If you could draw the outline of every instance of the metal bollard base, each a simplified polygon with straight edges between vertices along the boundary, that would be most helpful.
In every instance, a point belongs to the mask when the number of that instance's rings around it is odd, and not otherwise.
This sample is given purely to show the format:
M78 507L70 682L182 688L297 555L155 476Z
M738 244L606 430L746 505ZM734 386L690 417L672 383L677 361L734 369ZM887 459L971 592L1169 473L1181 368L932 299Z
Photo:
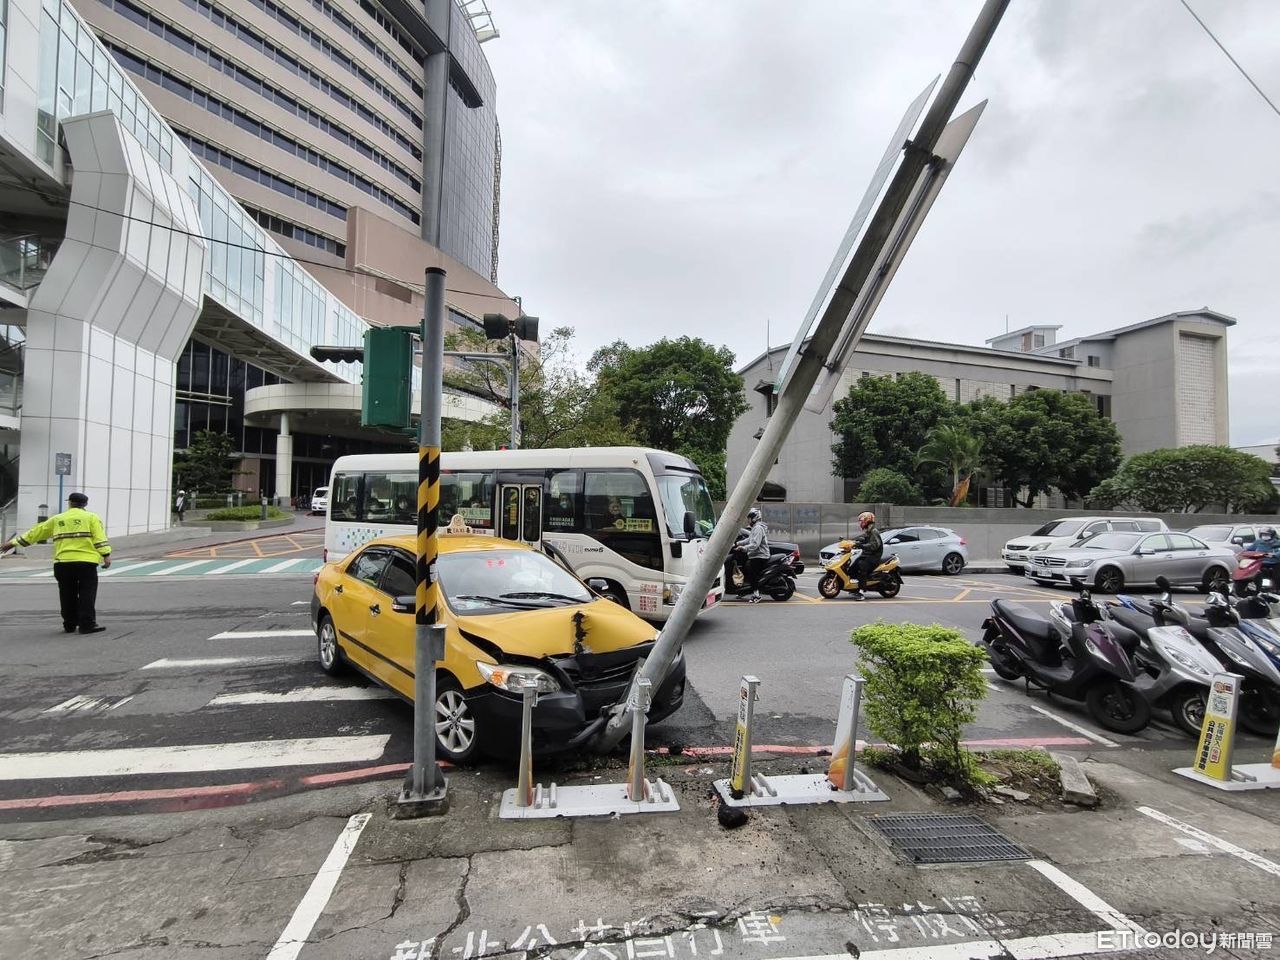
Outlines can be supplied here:
M675 812L681 809L670 786L661 779L646 780L646 799L634 802L627 797L627 783L574 786L559 786L553 783L546 789L540 783L536 785L532 804L523 806L518 803L519 794L516 788L504 790L498 816L502 819L529 819L567 817L605 816L642 813Z
M1174 773L1223 791L1231 792L1270 789L1280 789L1280 769L1265 763L1234 765L1232 769L1233 778L1229 781L1222 781L1209 777L1190 767L1174 769Z
M729 779L716 780L713 785L723 804L733 807L756 807L761 806L886 801L890 798L878 789L872 780L859 769L853 772L856 789L848 791L835 789L826 775L818 774L768 777L757 773L752 776L752 790L736 800L732 795Z
M407 819L416 819L443 815L449 811L449 802L447 792L447 779L440 789L423 797L412 797L406 788L389 804L389 813L392 819L402 820Z

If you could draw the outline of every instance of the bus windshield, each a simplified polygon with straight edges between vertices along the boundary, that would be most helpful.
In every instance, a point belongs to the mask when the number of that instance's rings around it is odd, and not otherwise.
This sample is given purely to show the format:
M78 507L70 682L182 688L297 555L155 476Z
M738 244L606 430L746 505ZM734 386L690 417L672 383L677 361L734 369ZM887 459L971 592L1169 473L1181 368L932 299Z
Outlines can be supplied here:
M703 478L696 475L665 475L655 477L665 511L668 531L673 537L685 537L683 516L687 512L693 514L695 536L701 538L709 537L717 522L711 498Z

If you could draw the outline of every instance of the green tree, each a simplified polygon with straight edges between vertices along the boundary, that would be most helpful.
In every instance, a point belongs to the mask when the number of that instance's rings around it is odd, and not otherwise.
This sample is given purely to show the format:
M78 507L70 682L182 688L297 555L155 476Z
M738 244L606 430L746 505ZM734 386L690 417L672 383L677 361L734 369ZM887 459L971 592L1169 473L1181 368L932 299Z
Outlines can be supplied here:
M1055 487L1068 497L1082 497L1116 471L1121 459L1119 435L1112 422L1099 414L1089 396L1048 389L1029 390L1005 403L988 397L960 407L955 419L981 440L984 462L993 479L1011 489L1018 504L1029 507L1037 495Z
M1260 512L1275 509L1277 497L1270 476L1270 465L1260 458L1224 446L1195 445L1144 452L1128 458L1115 476L1095 486L1089 500L1101 507L1130 507L1153 512L1196 512L1221 504L1230 512Z
M219 493L231 490L238 460L234 455L234 445L231 436L221 432L202 430L195 434L186 451L175 453L173 468L174 488L197 489L205 493Z
M951 411L952 405L936 379L926 374L911 371L899 377L885 376L864 377L851 386L846 396L835 401L830 426L838 438L832 447L834 476L861 481L872 469L885 468L906 476L912 476L927 490L938 489L942 481L942 469L934 464L917 464L915 452L925 444L928 434L944 415Z
M716 347L700 339L685 336L674 340L665 338L645 348L634 348L619 340L595 352L587 366L595 376L600 396L621 424L640 444L689 456L703 472L713 498L725 498L725 452L729 433L736 419L748 409L742 377L733 370L734 354L725 347Z
M942 422L928 432L925 443L917 453L917 462L940 464L948 470L951 476L951 503L956 506L963 483L967 487L967 482L980 465L982 452L982 440L956 422Z
M525 448L604 446L634 442L630 431L620 423L608 398L601 394L594 376L574 363L572 327L558 327L540 342L536 357L522 354L520 376L520 444ZM451 420L442 428L442 449L493 449L510 441L509 387L505 365L470 362L446 373L446 384L480 396L505 409L477 424ZM446 341L447 349L491 353L504 358L507 354L506 341L489 341L476 331L465 330L452 333Z
M858 490L856 501L860 503L888 503L902 505L918 505L921 501L921 494L919 488L901 473L885 468L876 468L866 473Z

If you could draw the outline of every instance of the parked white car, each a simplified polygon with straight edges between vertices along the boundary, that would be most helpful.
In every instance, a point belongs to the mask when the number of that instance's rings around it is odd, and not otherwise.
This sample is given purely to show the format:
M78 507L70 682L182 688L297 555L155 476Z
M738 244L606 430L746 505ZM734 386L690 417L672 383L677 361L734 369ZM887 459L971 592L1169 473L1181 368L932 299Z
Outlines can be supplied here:
M315 489L312 495L310 503L310 512L313 514L326 514L328 505L329 487L323 486Z
M1077 517L1051 521L1029 534L1012 539L1005 544L1000 556L1012 573L1024 573L1031 557L1040 551L1068 547L1085 538L1104 532L1162 532L1167 530L1166 524L1160 519L1133 517Z
M1258 539L1256 525L1252 524L1233 525L1229 524L1210 524L1195 527L1187 531L1189 535L1203 541L1213 547L1227 547L1237 554Z

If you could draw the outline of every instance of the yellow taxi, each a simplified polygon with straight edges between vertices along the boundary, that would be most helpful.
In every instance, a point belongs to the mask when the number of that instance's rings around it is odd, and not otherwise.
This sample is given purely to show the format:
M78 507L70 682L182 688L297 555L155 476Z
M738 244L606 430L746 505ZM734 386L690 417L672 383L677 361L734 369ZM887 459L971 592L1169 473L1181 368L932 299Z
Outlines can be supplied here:
M485 535L442 535L437 570L443 601L439 619L447 628L444 659L438 665L435 711L438 756L459 764L482 753L508 755L518 751L524 677L538 682L539 700L533 711L534 750L545 754L575 748L593 735L603 721L602 710L623 698L639 661L651 653L655 628L615 602L598 596L563 566L525 544ZM339 563L326 564L317 576L310 607L321 669L334 676L351 667L410 701L414 697L415 585L414 535L378 537ZM648 721L658 722L680 707L684 695L685 665L682 653L653 699Z

